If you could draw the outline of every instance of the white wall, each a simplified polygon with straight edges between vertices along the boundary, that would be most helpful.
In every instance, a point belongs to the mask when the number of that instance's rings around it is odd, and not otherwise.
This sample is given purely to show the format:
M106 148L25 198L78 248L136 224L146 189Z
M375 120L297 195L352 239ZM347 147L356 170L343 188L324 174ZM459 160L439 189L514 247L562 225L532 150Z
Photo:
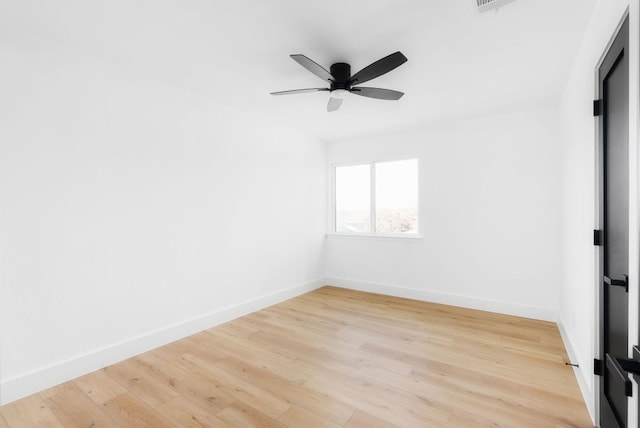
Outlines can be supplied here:
M3 403L198 330L322 284L324 274L325 188L326 149L323 144L271 128L268 124L218 105L215 101L136 74L123 65L115 66L95 56L80 54L74 48L17 32L0 37L0 322L2 326L0 374Z
M561 177L558 138L558 124L555 109L545 108L453 122L401 134L330 143L328 151L328 163L408 157L418 157L420 164L420 226L423 240L378 239L330 237L327 243L327 275L333 284L530 317L555 320L557 308L557 291L561 280L560 239L561 205L559 183Z
M564 92L561 104L563 166L563 277L560 298L559 324L569 351L580 368L576 373L586 401L593 418L597 419L595 398L597 393L593 371L593 358L599 355L597 344L598 321L597 316L597 296L599 284L597 277L598 253L599 249L593 246L591 230L601 227L597 212L596 189L596 123L592 115L592 102L596 95L596 68L606 48L622 19L629 4L628 0L600 0L597 4ZM637 116L637 81L637 18L633 15L630 24L631 55L630 70L631 79L630 94L632 123L638 123L633 118ZM634 217L637 194L634 177L637 163L633 154L630 172L633 180L630 189L632 216L630 260L637 260L637 237L635 233L637 222ZM631 264L630 280L631 284L630 302L636 308L637 293L637 266ZM630 332L630 336L638 335L635 329ZM632 143L632 149L635 154L636 145ZM630 418L629 426L636 426ZM633 409L630 416L635 417ZM630 319L635 319L632 312Z

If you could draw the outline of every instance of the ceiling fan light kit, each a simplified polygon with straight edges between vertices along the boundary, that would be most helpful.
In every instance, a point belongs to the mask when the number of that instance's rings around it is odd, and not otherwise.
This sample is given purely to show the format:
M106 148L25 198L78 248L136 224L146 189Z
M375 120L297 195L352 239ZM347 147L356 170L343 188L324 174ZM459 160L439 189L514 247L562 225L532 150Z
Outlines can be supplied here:
M330 84L330 88L312 88L272 92L271 95L286 95L313 92L327 91L331 94L327 107L328 112L336 111L341 105L343 100L353 94L370 98L385 100L398 100L405 94L401 92L387 89L355 86L387 73L405 63L408 59L400 52L396 52L373 63L351 76L351 66L347 63L336 63L332 64L329 71L302 54L291 54L291 58L324 81Z
M334 98L343 99L344 99L350 96L351 92L349 90L343 89L335 89L330 91L330 96Z

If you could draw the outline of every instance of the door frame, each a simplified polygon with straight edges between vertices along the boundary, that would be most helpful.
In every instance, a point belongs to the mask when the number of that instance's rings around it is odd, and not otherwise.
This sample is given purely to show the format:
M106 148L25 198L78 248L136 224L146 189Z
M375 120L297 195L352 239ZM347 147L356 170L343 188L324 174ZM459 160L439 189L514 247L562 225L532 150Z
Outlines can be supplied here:
M640 344L640 219L639 170L640 118L640 2L636 0L631 0L627 13L629 17L629 145L629 223L629 258L630 262L629 269L630 282L629 297L629 333L628 353L632 356L632 347ZM638 384L634 381L632 375L633 397L628 401L629 409L628 419L630 426L640 426L640 390Z
M629 147L629 297L628 355L631 355L632 346L640 344L640 292L639 288L640 262L640 196L638 192L640 188L638 169L639 163L640 113L640 1L631 0L618 22L594 70L594 99L600 99L599 78L599 69L627 17L629 21ZM595 197L594 216L596 229L602 229L604 216L603 157L603 148L601 138L602 130L599 119L595 117L594 136L595 172L594 181ZM594 332L593 355L602 360L600 340L601 336L600 290L604 266L604 253L602 247L596 246L594 250L594 309L595 315L592 327ZM639 403L640 391L632 376L633 396L628 399L628 427L640 426ZM594 413L595 421L598 425L600 419L600 380L596 377L593 383Z

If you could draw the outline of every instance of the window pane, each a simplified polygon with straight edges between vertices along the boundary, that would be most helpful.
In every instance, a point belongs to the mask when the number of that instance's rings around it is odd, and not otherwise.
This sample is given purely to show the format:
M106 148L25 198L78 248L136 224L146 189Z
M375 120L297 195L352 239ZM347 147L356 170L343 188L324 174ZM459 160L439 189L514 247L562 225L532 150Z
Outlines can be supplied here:
M336 232L370 232L370 164L352 166L336 167L335 172L336 200Z
M376 169L375 173L376 179L376 232L391 233L418 233L418 164L417 159L399 161L376 163Z

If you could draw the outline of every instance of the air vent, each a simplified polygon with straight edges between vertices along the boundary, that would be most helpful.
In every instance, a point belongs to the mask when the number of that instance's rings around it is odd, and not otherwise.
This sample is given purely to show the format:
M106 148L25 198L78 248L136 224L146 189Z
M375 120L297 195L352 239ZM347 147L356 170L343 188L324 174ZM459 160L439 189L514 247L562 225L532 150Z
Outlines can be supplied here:
M515 0L472 0L476 9L478 13L483 13L491 10L495 10L505 5L514 1Z

